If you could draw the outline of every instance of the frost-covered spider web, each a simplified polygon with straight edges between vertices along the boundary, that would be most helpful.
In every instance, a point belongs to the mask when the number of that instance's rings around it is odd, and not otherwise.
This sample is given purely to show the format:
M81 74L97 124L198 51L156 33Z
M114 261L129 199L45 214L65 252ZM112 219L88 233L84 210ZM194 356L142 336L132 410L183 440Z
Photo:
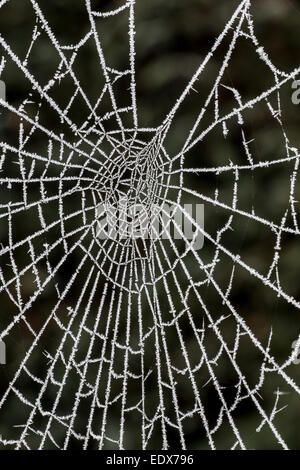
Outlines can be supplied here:
M80 20L88 25L78 43L63 42L50 18L46 1L22 0L28 19L19 51L10 32L1 32L1 79L6 80L7 98L0 100L2 112L13 119L15 131L1 137L0 175L1 191L1 339L6 345L8 364L0 366L7 374L1 384L0 415L0 440L2 448L30 449L193 448L252 448L254 434L270 447L289 448L289 434L285 420L286 406L291 401L292 413L299 411L299 389L295 379L295 357L287 336L285 351L279 351L273 341L281 325L277 319L272 330L272 308L293 313L296 340L298 336L297 314L300 304L283 255L287 243L300 243L296 197L299 162L299 149L289 139L283 121L281 93L300 72L300 67L290 72L278 70L256 37L250 1L242 1L162 122L153 128L140 125L135 59L135 10L140 2L111 2L105 11L91 0L83 0ZM206 218L204 228L193 221L195 233L205 233L205 247L200 251L185 236L148 240L141 238L101 239L97 233L99 203L115 204L124 195L134 204L205 204ZM243 41L272 80L251 98L226 80L226 70ZM263 114L279 136L276 154L257 152L259 137L248 135L247 122L256 108ZM285 175L284 200L263 207L252 193L265 191L260 174L273 178L273 168ZM203 165L202 143L211 138L226 145L233 133L238 150L234 155L218 153L218 165ZM259 325L259 306L255 323L249 321L248 313L235 291L245 286L257 293L258 303L267 305L266 326ZM197 103L197 113L182 134L182 145L174 152L169 137L181 112L190 102ZM107 36L119 19L125 29L122 45L123 69L114 66ZM201 80L221 50L222 60L207 93L200 89ZM22 97L17 106L10 103L7 69L19 80ZM0 15L13 15L17 0L1 0ZM262 261L258 245L265 238L269 249ZM255 241L243 252L243 241L249 232ZM79 60L88 55L88 71L83 70ZM96 70L97 81L88 84L86 80ZM54 58L55 67L47 66L47 56ZM244 423L245 409L251 416L248 426ZM97 98L92 100L90 90L97 90ZM153 106L160 106L154 95Z

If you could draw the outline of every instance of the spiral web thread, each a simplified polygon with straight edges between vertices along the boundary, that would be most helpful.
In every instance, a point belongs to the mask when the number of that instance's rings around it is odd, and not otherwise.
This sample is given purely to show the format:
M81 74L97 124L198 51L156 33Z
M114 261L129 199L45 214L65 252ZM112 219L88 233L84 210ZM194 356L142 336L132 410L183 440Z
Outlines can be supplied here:
M259 44L252 19L250 1L242 1L162 123L157 128L140 128L136 93L135 60L135 1L131 0L107 12L95 11L91 0L86 0L84 8L90 24L89 32L76 44L60 44L44 14L41 1L29 0L35 22L26 57L18 57L13 46L0 36L2 54L0 74L11 62L33 90L18 108L1 98L1 108L18 118L18 139L14 144L1 140L0 183L7 196L14 190L14 198L1 202L1 223L9 235L1 247L1 293L8 299L9 313L3 317L0 338L10 348L9 340L21 326L26 332L26 349L0 400L2 431L0 441L3 448L29 449L68 448L75 446L93 448L188 448L197 446L197 434L208 448L218 448L218 434L226 427L230 449L246 449L249 445L240 424L238 411L245 401L254 408L257 419L254 432L267 430L279 447L287 448L288 444L276 419L283 414L282 390L300 395L299 388L288 372L296 354L289 352L284 363L278 363L272 352L272 329L266 344L260 341L231 301L231 291L240 268L275 297L299 310L300 303L281 287L279 265L283 236L299 237L295 192L299 165L299 150L290 144L282 122L280 93L283 86L297 77L300 67L288 73L277 69ZM176 203L179 207L185 194L198 203L219 208L227 215L225 224L213 235L192 221L194 228L204 234L206 244L214 248L210 262L202 260L202 252L194 249L193 240L186 240L183 250L172 237L147 241L130 238L119 240L100 240L97 236L97 206L105 200L113 204L125 193L134 203ZM239 178L247 172L254 178L257 172L282 164L291 166L288 205L278 224L259 215L253 206L250 211L239 208ZM223 116L219 96L225 71L241 39L246 40L275 79L273 85L246 103L237 89L228 87L236 106ZM196 99L197 82L209 65L212 58L227 39L228 47L215 81L180 151L170 156L164 144L178 112L190 96ZM260 272L223 244L223 239L236 221L250 220L274 235L273 257L267 272ZM217 129L226 141L231 125L238 126L244 152L239 162L208 168L191 168L187 164L191 150ZM244 130L244 117L259 104L263 106L281 131L285 154L276 159L257 161L252 157L253 147ZM128 19L128 70L110 68L97 24L121 15ZM95 104L90 102L75 72L76 57L89 42L94 42L102 75L103 87ZM220 201L217 190L213 199L185 184L186 174L204 178L209 173L233 176L232 203ZM58 56L58 67L44 86L40 84L31 70L31 54L41 37L45 37ZM245 337L260 358L255 381L248 379L239 360L239 351ZM266 409L262 397L265 384L274 374L280 378L281 387L274 391L273 409ZM59 105L51 93L67 79L71 83L66 106ZM58 133L43 124L43 108L55 115L66 132ZM229 399L220 369L223 361L231 368L235 383ZM223 259L231 264L231 274L225 287L218 282L216 272ZM128 80L127 106L118 107L115 89L122 80ZM72 104L79 99L87 115L82 124L74 124L71 115ZM63 265L78 252L78 263L67 279L58 281ZM208 285L222 306L221 315L206 302L203 291ZM205 392L207 386L214 390L217 413L214 419L209 415ZM39 322L33 321L31 313L46 291L51 292L53 303L39 304ZM46 142L45 153L37 153L30 144L37 134ZM202 124L210 106L214 107L213 119L208 124ZM11 407L18 411L18 418L8 425ZM22 291L29 279L34 288L29 296ZM111 110L102 112L102 102L109 100ZM4 10L11 0L1 0L0 8ZM20 220L28 225L24 237ZM223 333L229 323L231 338Z

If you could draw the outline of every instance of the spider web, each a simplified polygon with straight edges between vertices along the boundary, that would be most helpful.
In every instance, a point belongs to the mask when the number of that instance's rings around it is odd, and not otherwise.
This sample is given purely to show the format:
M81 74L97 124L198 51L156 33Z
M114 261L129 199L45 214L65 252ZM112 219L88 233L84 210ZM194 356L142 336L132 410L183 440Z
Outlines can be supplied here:
M1 247L1 292L3 299L0 340L5 342L10 358L15 350L20 360L12 362L11 373L1 389L1 446L15 449L120 448L219 448L225 432L227 448L242 449L251 447L251 434L268 435L268 445L289 448L282 418L286 410L286 392L298 400L300 391L292 375L294 355L284 350L284 358L272 347L275 331L270 327L266 336L260 336L232 295L237 281L246 283L260 295L268 297L268 307L284 305L297 312L300 303L282 280L281 258L286 239L297 239L299 232L295 194L299 164L299 151L290 141L284 129L281 106L281 90L300 73L300 67L291 72L280 71L271 61L256 37L249 0L242 1L161 124L154 128L141 127L136 93L135 40L135 0L128 0L104 12L95 8L91 0L83 2L83 13L90 26L79 42L67 45L60 41L43 8L43 2L32 0L24 2L32 18L26 56L17 53L11 40L1 35L1 79L10 66L29 92L18 107L0 99L1 108L15 117L17 134L0 141L1 224L5 233ZM207 227L200 227L192 217L195 233L204 233L206 250L198 251L177 226L181 239L101 239L97 236L98 206L103 202L116 203L124 194L136 203L176 204L179 208L187 201L204 205L208 215L211 208L221 214L212 231L209 218ZM243 93L225 81L225 72L243 40L272 77L272 84L252 98L245 99ZM255 198L244 199L240 191L247 178L253 183L260 173L277 167L286 172L287 190L284 208L277 206L266 216L255 204ZM252 138L247 133L247 122L255 108L262 109L280 133L280 155L257 159ZM218 166L201 166L201 153L194 168L189 163L189 157L210 135L226 143L233 132L239 138L239 155L220 155ZM102 26L120 18L127 24L127 66L121 70L111 65ZM271 241L267 265L252 262L240 243L241 231L246 223ZM90 45L94 48L100 91L95 102L90 101L88 85L83 85L77 61ZM168 140L177 117L190 100L199 100L198 110L178 151L172 151ZM207 95L196 94L198 83L220 49L224 58ZM39 76L34 53L40 41L58 58L55 70L46 70ZM249 433L245 428L241 409L249 408L254 416ZM230 193L222 194L222 187L217 184L223 177L231 181ZM213 195L201 190L204 181L212 181ZM224 112L222 96L227 92L232 106ZM13 4L13 0L1 0L1 14ZM76 105L81 109L80 117L75 113Z

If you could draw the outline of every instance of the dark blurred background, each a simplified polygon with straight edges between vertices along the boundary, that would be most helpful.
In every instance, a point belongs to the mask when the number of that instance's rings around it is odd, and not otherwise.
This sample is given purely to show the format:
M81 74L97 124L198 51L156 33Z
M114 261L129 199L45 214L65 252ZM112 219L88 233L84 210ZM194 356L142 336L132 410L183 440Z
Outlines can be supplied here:
M223 29L239 2L228 0L136 1L136 65L137 99L140 127L156 127L161 123ZM299 337L299 310L237 264L230 297L233 306L266 349L272 327L271 355L281 365L290 355L293 341ZM251 9L257 38L277 68L288 73L300 65L300 2L295 0L254 0ZM290 181L295 161L240 173L238 184L238 208L248 213L254 208L256 215L280 225L283 215L289 208ZM275 234L267 227L248 217L235 215L231 231L224 234L222 245L266 277L274 258ZM250 42L240 37L221 83L238 89L244 103L274 85L274 75L259 58ZM33 119L39 110L39 122L71 142L78 141L66 123L61 123L55 112L39 98L38 93L2 47L0 55L7 59L1 78L6 83L8 103L18 109L27 97L32 102L23 104L27 114ZM215 81L229 45L228 38L217 51L173 121L165 143L168 154L174 157L186 140L189 131ZM221 127L213 130L188 153L184 166L207 168L247 163L241 135L241 127L233 117L228 123L229 134L225 140ZM243 129L251 147L254 162L283 158L287 155L282 127L271 115L264 99L244 113ZM269 373L259 392L261 405L269 416L275 403L277 389L282 392L278 408L287 406L272 420L291 449L299 449L300 400L296 392L277 373ZM39 4L60 45L76 44L90 29L84 1L40 0ZM30 1L10 0L0 11L0 34L22 61L26 58L36 21ZM126 13L96 21L108 67L121 70L128 68L128 17ZM61 293L79 264L84 252L76 249L30 308L26 317L30 325L38 332L57 301L57 287ZM248 448L268 449L280 447L267 425L257 432L261 418L251 399L246 399L234 411L236 424ZM73 67L88 98L95 103L105 82L94 43L91 39L79 51ZM278 269L282 290L300 302L300 275L299 236L284 234ZM37 25L41 34L33 45L25 66L41 85L45 86L58 69L60 61L57 51L44 31ZM184 185L214 199L218 190L218 200L231 206L235 184L234 172L199 173L185 176ZM0 367L0 396L4 393L32 341L32 336L24 323L20 321L6 338L8 364ZM30 409L12 392L0 412L0 434L6 439L16 439L20 432L15 426L25 424ZM29 370L43 381L47 366L46 352L55 353L62 336L56 321L51 321L28 364ZM293 105L291 80L280 89L284 130L291 146L299 149L300 106ZM251 388L258 383L263 356L247 337L242 336L237 360ZM204 366L196 376L208 423L213 427L218 417L220 403L212 382L204 386L210 377ZM216 372L228 404L234 401L238 379L228 359L221 353ZM65 325L73 308L94 260L89 260L57 311L57 315ZM13 237L16 242L40 229L40 222L36 209L13 217ZM0 119L1 140L18 147L20 119L13 111L2 108ZM208 202L205 206L205 230L215 238L231 213ZM230 313L210 283L198 289L214 320ZM190 419L185 428L188 447L194 449L209 448L201 420ZM133 413L126 420L125 448L141 448L140 415ZM220 253L214 276L221 288L226 291L234 263L225 253ZM63 108L67 105L74 86L70 77L66 77L48 93ZM58 414L66 415L78 387L78 374L74 369L68 380ZM6 292L1 292L0 329L4 329L18 312ZM180 408L187 411L193 407L193 396L188 377L178 376ZM26 144L26 150L47 157L48 139L41 131L35 131ZM89 113L81 97L76 96L67 116L80 127ZM0 184L0 203L23 201L22 186ZM217 448L230 448L236 441L225 418L215 436ZM35 399L39 387L24 372L16 385L30 402ZM195 366L201 357L194 337L182 319L182 330L192 362ZM130 105L129 79L122 78L115 86L116 99L120 107ZM36 253L42 252L44 243L53 244L61 234L61 228L56 226L33 242ZM219 326L223 336L233 349L237 323L231 316ZM8 152L1 176L20 177L20 167L14 163L18 155ZM220 86L220 112L223 116L237 106L231 93ZM22 275L22 294L24 304L36 289L33 272ZM204 343L211 359L219 352L219 343L205 322L206 334ZM170 352L178 368L183 366L177 338L174 331L168 338ZM189 305L199 329L206 317L196 297L190 297ZM150 416L155 408L157 389L156 380L150 378L146 396ZM81 207L81 191L64 199L65 215ZM118 406L109 416L107 427L109 436L117 436L120 422ZM78 432L84 433L90 406L83 400L76 423ZM31 261L27 246L14 253L19 272ZM94 11L108 11L123 3L116 0L92 1ZM200 255L204 263L211 264L216 252L215 246L207 240ZM195 282L205 279L191 254L186 263ZM45 207L46 224L57 219L58 204L57 200ZM10 257L6 255L0 260L5 280L13 277ZM161 430L158 423L149 442L149 448L161 448ZM55 387L49 386L42 405L46 409L51 409L56 393ZM64 247L60 245L49 256L49 264L55 267L64 254ZM133 385L128 391L131 406L140 400L141 387ZM4 246L9 243L7 219L1 219L0 237ZM38 412L32 427L44 431L48 419ZM299 386L300 365L290 365L286 371ZM62 445L65 429L56 423L52 429L58 444ZM180 444L176 432L168 429L169 447L178 448ZM40 186L32 184L29 193L30 202L40 199ZM105 97L98 110L99 116L111 111L111 102ZM146 368L154 365L153 347L149 346L145 353ZM38 447L41 436L32 432L27 441L32 448ZM89 335L83 336L78 353L83 357L88 347ZM74 229L82 222L79 216L68 221L66 231ZM125 336L126 314L122 311L119 341ZM48 266L45 261L38 264L41 279L46 279ZM200 132L213 120L213 107L200 126ZM47 195L57 194L58 184L47 184ZM166 302L164 287L162 282L158 287L162 305ZM112 131L117 125L113 119L105 121L105 128ZM105 396L105 371L99 394L99 401ZM54 166L47 171L48 176L58 176L60 169ZM123 119L128 128L132 126L132 116L128 112ZM57 367L57 377L62 377L65 367L62 361ZM175 308L181 310L176 289L173 285ZM41 175L46 164L37 161L36 173ZM116 370L123 371L124 356L116 362ZM183 273L178 270L184 291L188 286ZM70 445L79 449L83 444L73 437ZM300 196L299 182L297 180L294 197L297 202ZM96 313L100 292L92 305L92 315ZM90 370L87 377L94 384L96 371ZM275 109L278 96L274 93L269 99ZM171 395L165 409L172 416ZM67 241L70 247L80 236L76 234ZM53 154L58 159L59 145L54 143ZM64 351L67 358L72 344L71 338ZM186 194L184 202L200 202ZM293 227L293 221L289 211L286 225ZM134 321L133 342L137 340L137 326ZM113 291L110 282L106 311ZM44 448L56 448L49 438ZM23 120L25 135L32 128ZM169 191L169 199L176 200L176 191ZM106 441L105 448L115 448L116 444ZM93 203L92 194L87 194L87 205ZM109 143L103 142L104 151L109 151ZM143 314L149 315L146 299ZM118 385L113 386L113 395L118 393ZM132 358L132 370L139 371ZM106 280L100 280L99 293ZM274 272L269 280L276 283ZM70 170L68 176L79 174ZM17 286L12 284L11 288L15 293ZM92 441L89 448L97 448ZM89 151L83 143L80 148ZM70 59L72 52L65 50ZM89 237L83 244L88 247ZM143 134L140 139L150 138Z

